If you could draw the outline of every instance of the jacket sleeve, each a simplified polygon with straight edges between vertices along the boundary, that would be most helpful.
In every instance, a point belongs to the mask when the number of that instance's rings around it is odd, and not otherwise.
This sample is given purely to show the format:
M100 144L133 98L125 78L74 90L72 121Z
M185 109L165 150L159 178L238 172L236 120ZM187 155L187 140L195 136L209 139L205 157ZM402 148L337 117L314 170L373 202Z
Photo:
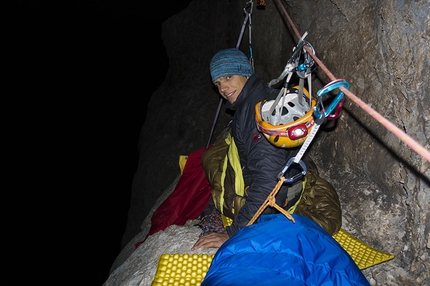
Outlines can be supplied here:
M252 177L252 183L247 191L248 195L244 204L230 226L226 228L229 235L231 237L238 232L241 228L245 227L262 205L278 182L277 176L286 164L285 150L277 148L272 145L262 137L261 140L250 149L247 162L247 169ZM285 186L280 189L276 197L277 201L277 204L282 206L286 199L287 195L287 187ZM267 207L264 213L271 213L273 208Z

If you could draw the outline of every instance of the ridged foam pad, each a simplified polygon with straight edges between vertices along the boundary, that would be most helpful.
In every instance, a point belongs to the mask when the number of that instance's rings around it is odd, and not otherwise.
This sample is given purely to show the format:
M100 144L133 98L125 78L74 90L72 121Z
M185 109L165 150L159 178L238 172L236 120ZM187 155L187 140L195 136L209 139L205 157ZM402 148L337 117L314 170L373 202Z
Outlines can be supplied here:
M202 254L164 254L161 255L158 263L157 270L151 285L154 286L165 286L169 285L180 286L200 286L211 264L214 255Z
M395 255L390 254L377 250L358 239L353 236L343 229L340 229L338 233L334 234L333 237L352 258L357 265L361 270L375 265L392 259Z
M163 254L159 260L157 270L151 286L165 286L169 285L180 286L200 286L211 264L214 255L202 254ZM392 259L394 255L380 251L370 246L353 236L343 229L340 229L333 237L351 257L361 270ZM232 220L223 215L223 222L226 227L231 224Z

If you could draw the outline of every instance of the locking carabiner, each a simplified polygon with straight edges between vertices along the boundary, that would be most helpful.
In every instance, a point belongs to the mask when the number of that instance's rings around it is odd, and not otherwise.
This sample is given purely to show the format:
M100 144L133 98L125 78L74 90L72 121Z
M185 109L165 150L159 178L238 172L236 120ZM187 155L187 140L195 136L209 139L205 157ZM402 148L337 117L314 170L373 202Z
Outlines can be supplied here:
M284 179L284 182L288 183L292 183L296 181L305 176L307 172L307 168L305 164L301 159L297 164L302 168L302 171L299 173L289 178ZM295 157L291 158L290 158L283 170L278 174L278 179L281 179L293 163L295 163Z
M312 72L312 68L314 64L314 60L306 50L303 46L306 46L310 48L313 54L315 54L315 51L313 47L309 42L302 40L298 44L297 48L298 52L299 53L295 54L295 58L296 74L301 78L305 78L311 74ZM304 62L299 62L302 60ZM302 55L302 51L303 53L303 58Z
M317 92L318 98L317 103L314 108L314 115L318 124L321 124L324 119L326 118L331 120L335 119L339 117L343 106L344 98L344 94L341 90L339 92L327 108L324 108L323 101L322 99L325 94L337 88L342 87L349 89L349 84L343 79L338 79L327 84L321 89ZM332 115L333 109L335 111Z

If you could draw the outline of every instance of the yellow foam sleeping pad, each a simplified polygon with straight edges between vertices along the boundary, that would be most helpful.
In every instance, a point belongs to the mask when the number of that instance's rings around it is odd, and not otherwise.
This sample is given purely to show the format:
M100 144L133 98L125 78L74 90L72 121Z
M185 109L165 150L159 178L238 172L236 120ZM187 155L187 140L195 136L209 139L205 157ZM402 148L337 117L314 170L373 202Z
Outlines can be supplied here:
M211 264L214 255L202 254L163 254L159 260L156 273L151 286L179 285L200 286ZM368 245L341 228L333 237L345 250L349 254L360 270L385 262L394 258L394 255L380 251ZM225 227L232 223L232 219L222 215L223 223Z
M157 270L153 280L151 286L159 286L174 285L183 286L187 285L192 286L200 286L211 264L214 254L210 255L206 254L162 254L159 260Z

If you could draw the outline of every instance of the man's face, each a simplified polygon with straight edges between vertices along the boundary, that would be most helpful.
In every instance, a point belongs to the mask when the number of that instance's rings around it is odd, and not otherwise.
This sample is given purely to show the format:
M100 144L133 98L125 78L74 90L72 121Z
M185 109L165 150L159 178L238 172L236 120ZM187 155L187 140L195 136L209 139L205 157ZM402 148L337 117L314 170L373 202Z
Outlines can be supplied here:
M248 79L248 77L236 75L229 75L231 76L227 76L221 77L215 80L214 83L218 90L221 96L227 100L232 104L234 103L241 92L244 86Z

